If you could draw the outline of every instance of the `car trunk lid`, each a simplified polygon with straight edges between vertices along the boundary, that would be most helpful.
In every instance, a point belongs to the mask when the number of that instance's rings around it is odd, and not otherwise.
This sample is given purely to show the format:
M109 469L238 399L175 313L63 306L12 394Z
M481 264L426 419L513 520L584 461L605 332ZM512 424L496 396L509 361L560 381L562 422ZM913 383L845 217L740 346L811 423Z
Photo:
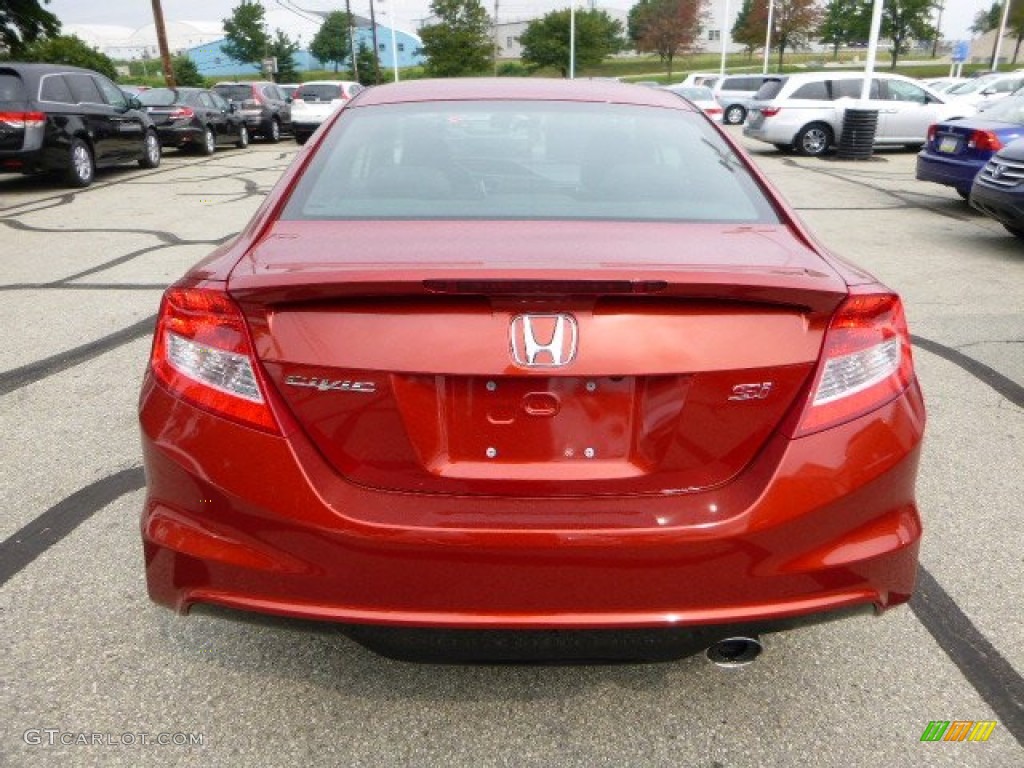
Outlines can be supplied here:
M603 222L521 222L504 238L495 235L495 222L390 222L384 238L380 225L363 222L280 222L232 273L228 286L250 320L257 354L270 381L310 439L336 470L352 482L395 491L503 495L631 494L694 491L725 483L750 461L805 386L817 359L828 317L847 291L844 283L823 260L784 227Z

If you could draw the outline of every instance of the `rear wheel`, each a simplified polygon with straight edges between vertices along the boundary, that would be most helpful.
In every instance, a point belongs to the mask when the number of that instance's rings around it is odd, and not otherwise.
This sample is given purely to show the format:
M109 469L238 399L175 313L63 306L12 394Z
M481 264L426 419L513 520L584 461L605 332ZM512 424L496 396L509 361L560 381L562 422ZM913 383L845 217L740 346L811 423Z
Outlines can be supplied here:
M266 137L269 142L274 143L279 143L281 136L281 132L280 125L276 118L271 121Z
M202 142L200 149L203 155L213 155L216 149L216 137L212 129L208 125L204 130Z
M138 160L140 167L149 169L156 168L160 165L161 159L161 146L156 132L151 130L146 133L143 156Z
M805 156L820 156L826 153L833 143L834 139L831 128L827 125L822 123L812 123L802 128L796 135L794 143L797 152Z
M1020 239L1024 239L1024 228L1014 227L1004 223L1004 228L1010 233Z
M83 139L73 138L69 150L69 165L65 177L69 185L81 188L89 186L94 179L95 169L94 160L90 146Z
M724 124L734 125L738 125L743 123L746 117L747 113L746 109L741 105L731 105L724 111L723 118Z
M249 143L249 136L247 128L245 124L241 124L240 127L239 137L236 142L236 147L243 149L248 147Z

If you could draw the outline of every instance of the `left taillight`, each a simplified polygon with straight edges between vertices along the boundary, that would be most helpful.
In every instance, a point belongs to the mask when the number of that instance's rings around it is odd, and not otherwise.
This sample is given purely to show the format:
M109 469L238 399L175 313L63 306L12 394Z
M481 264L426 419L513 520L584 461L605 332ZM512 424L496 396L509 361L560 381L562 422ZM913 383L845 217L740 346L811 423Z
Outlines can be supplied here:
M901 301L895 294L851 294L833 317L825 337L820 363L810 397L795 433L797 437L813 433L851 420L878 408L896 397L911 384L914 374L910 337Z
M151 359L152 370L157 380L173 394L198 407L218 415L265 431L279 433L279 427L267 403L244 317L235 302L222 290L178 284L168 289L164 295L157 324Z

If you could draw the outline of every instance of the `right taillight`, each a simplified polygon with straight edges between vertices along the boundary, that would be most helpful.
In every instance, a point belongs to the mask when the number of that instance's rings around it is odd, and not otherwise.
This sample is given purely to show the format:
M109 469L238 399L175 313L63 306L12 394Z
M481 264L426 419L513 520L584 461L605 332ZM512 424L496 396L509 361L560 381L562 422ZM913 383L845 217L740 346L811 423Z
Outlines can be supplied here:
M798 437L822 430L856 418L881 406L898 396L910 385L914 375L910 338L901 301L895 294L854 294L847 298L833 317L824 340L821 360L810 396L796 431Z
M157 324L151 359L152 370L157 380L173 394L209 412L265 431L279 432L279 428L265 398L244 317L236 304L225 291L179 283L168 289L164 296Z
M767 118L776 116L782 109L778 107L765 107L760 110L763 117Z
M996 152L1003 148L1003 144L995 133L985 130L974 130L971 135L968 141L968 146L973 149L984 151Z
M182 119L192 119L195 113L193 109L189 107L177 107L169 113L168 117L173 120Z

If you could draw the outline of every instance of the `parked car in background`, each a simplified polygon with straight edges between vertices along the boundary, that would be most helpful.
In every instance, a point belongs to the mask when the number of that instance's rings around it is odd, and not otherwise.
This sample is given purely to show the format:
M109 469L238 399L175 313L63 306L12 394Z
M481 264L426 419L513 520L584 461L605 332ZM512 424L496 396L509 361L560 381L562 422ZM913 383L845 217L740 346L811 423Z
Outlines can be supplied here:
M719 73L708 73L694 72L686 76L683 81L674 85L683 86L704 86L712 88L721 76Z
M664 88L691 101L713 120L721 123L723 111L722 107L715 99L711 89L705 86L689 86L671 85Z
M995 154L975 178L970 195L970 204L978 210L1003 224L1007 231L1019 238L1024 239L1024 139L1019 139L1006 146Z
M335 80L306 81L294 94L291 105L294 137L297 143L304 144L321 123L335 110L340 108L364 88L358 82Z
M921 82L926 86L938 93L945 93L957 86L968 81L968 78L960 77L939 77L941 78L923 79Z
M215 92L197 88L154 88L140 94L139 100L155 125L162 144L166 147L198 151L207 155L213 154L218 145L233 145L243 149L249 145L248 130L244 119L235 105L230 104Z
M973 106L948 99L923 86L917 81L897 74L877 73L871 82L868 101L860 102L864 77L858 72L821 72L771 76L758 92L750 109L750 116L744 127L744 135L774 145L782 151L794 151L807 156L823 155L835 146L840 136L846 108L861 106L879 111L875 141L877 145L902 145L918 149L926 142L929 126L940 121L972 115L977 111Z
M1008 96L1015 91L1024 86L1024 73L994 74L972 79L951 88L945 92L946 96L963 103L973 105L983 110L990 107L999 100Z
M750 103L766 80L775 76L743 74L745 75L728 75L723 78L717 79L712 88L715 100L722 106L723 112L722 122L728 125L738 125L743 123L747 116Z
M972 184L976 176L995 153L1011 142L1024 136L1024 93L1002 100L989 110L971 117L941 122L930 127L927 142L917 159L916 178L953 187L966 200L969 196Z
M150 598L182 615L194 607L242 610L333 622L370 647L417 656L528 654L531 635L546 658L567 652L571 658L672 658L707 648L718 661L751 660L760 647L757 634L859 613L875 614L908 601L914 591L921 527L914 491L925 419L902 302L892 290L822 248L745 154L689 102L663 90L592 81L527 78L455 78L377 85L328 118L301 162L290 164L250 225L164 293L139 406L147 488L140 520Z
M156 168L161 162L161 147L155 128L136 98L126 94L105 76L93 71L65 65L0 61L0 172L31 173L55 172L62 174L69 186L84 187L92 183L97 169L136 161L142 168Z
M301 83L289 83L285 84L278 84L278 86L287 99L292 98L295 92L301 87Z
M243 82L218 83L212 89L228 102L237 104L241 114L244 119L250 135L257 135L273 143L280 141L282 133L292 131L292 124L290 100L276 83L264 81L249 81Z

